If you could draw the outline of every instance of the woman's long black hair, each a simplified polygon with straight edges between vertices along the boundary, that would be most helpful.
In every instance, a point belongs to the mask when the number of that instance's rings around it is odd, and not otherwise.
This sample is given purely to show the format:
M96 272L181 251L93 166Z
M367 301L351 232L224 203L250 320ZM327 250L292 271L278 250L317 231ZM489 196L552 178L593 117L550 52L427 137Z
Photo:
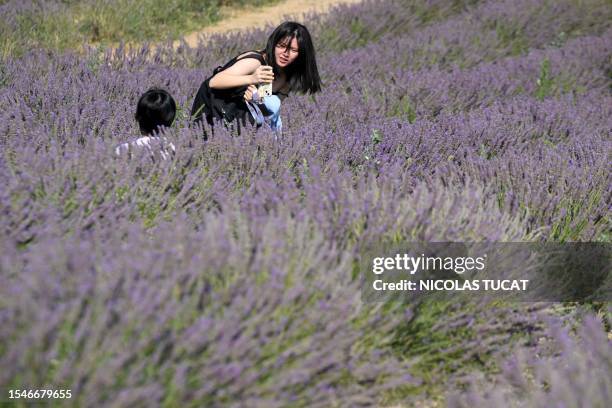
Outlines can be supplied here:
M283 23L276 28L273 33L269 36L265 51L269 66L273 67L275 75L279 75L281 69L276 65L275 48L279 41L285 39L289 39L288 48L293 38L296 38L298 45L298 57L284 70L290 87L290 91L296 91L304 93L314 93L321 90L321 83L316 62L315 50L309 32L305 26L296 22L289 21Z

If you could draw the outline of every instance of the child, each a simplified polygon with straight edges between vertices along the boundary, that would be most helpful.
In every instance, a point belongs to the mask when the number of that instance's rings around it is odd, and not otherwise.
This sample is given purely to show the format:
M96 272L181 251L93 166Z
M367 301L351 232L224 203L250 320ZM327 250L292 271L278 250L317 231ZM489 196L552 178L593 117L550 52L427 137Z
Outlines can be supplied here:
M152 145L167 142L165 137L154 136L154 134L159 132L165 127L170 127L174 120L176 113L176 103L170 94L166 90L155 88L151 88L140 97L137 106L135 117L139 124L140 131L143 136L134 141L121 144L115 148L116 155L120 155L126 151L129 153L133 147L145 147L153 154ZM162 147L159 151L162 159L166 160L170 157L170 153ZM172 153L175 153L175 146L168 142L167 144Z

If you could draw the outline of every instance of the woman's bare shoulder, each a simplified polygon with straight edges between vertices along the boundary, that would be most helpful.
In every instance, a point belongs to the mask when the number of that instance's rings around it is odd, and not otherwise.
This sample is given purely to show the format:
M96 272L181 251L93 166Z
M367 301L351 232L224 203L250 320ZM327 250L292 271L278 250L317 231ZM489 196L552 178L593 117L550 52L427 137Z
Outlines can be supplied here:
M256 54L257 54L265 59L263 50L251 50L240 54L235 58L238 60L244 59L246 57L253 56L254 58Z
M238 60L231 66L222 72L227 72L228 74L237 75L251 74L258 68L261 66L261 62L259 60L252 58L244 58Z

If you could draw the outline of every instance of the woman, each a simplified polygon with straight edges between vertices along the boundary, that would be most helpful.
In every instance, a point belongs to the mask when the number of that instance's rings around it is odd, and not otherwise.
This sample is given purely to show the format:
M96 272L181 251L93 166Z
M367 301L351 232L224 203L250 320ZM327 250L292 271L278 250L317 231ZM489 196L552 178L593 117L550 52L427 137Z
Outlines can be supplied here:
M240 134L240 127L246 125L247 120L258 127L265 121L275 130L279 131L282 124L280 120L280 102L292 92L313 93L320 91L321 87L312 40L306 27L296 22L285 22L276 28L268 39L265 50L249 51L238 55L223 66L217 67L211 76L202 83L195 98L191 114L195 121L201 121L203 116L212 127L215 121L222 121L227 127L235 127ZM257 86L272 83L272 96L258 95Z

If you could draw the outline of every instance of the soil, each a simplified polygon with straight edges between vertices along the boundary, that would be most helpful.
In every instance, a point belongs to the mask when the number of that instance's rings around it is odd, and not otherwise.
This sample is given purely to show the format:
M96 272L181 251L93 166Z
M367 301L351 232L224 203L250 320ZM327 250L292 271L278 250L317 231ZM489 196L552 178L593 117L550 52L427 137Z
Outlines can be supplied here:
M206 27L201 30L188 34L183 37L188 46L192 48L197 47L201 42L205 43L210 35L219 34L264 27L269 24L277 25L290 19L298 22L303 21L304 16L311 13L325 13L335 6L346 4L353 4L362 2L364 0L283 0L276 4L267 6L235 8L227 7L222 8L221 12L224 18L217 23ZM123 52L128 53L134 48L139 49L141 45L137 43L126 43L123 47ZM112 58L116 58L119 44L112 44L110 48ZM155 43L149 43L149 52L154 51L157 46ZM173 45L175 49L181 45L181 41L174 41Z
M328 11L334 6L342 4L352 4L361 2L363 0L285 0L274 5L260 7L256 8L252 7L239 9L223 9L222 12L225 18L216 24L206 27L199 31L186 35L184 39L190 47L194 47L198 45L199 41L205 41L208 35L263 27L268 24L278 25L283 21L290 19L299 22L307 14L312 12L323 13Z

